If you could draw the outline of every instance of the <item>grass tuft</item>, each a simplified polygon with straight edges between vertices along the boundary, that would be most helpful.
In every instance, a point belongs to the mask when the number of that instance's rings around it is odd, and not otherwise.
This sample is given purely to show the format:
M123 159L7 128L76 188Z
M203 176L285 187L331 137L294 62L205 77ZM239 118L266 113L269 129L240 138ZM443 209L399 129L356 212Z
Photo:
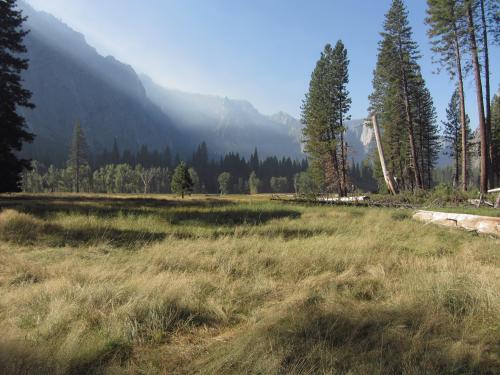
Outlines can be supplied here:
M0 212L0 238L3 240L18 243L31 243L36 240L40 232L42 232L44 226L42 222L31 215L24 213L22 213L12 209L6 209Z

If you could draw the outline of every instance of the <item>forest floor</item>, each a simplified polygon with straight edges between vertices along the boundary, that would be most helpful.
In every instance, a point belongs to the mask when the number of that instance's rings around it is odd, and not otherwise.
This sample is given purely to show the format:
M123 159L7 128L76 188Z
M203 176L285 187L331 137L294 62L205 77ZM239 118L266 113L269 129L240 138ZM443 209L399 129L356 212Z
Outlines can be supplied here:
M500 240L472 233L423 224L411 219L411 209L364 207L338 207L271 201L269 196L190 197L182 200L172 196L139 196L22 194L0 196L0 374L415 374L497 374L500 370Z

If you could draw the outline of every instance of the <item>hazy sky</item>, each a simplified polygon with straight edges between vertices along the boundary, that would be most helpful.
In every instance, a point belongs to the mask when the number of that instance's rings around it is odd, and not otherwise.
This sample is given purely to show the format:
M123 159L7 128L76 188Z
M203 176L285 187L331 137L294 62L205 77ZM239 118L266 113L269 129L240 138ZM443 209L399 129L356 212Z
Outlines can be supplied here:
M391 0L154 0L27 0L37 9L49 12L86 36L87 41L102 54L109 54L131 65L140 73L146 73L163 86L196 92L249 100L262 112L268 114L282 110L299 117L301 103L307 89L311 72L325 44L343 40L350 58L350 90L352 98L352 118L366 117L373 70L376 62L377 45L384 17ZM423 55L421 62L424 77L433 96L440 120L444 118L446 106L454 86L445 73L433 74L437 67L431 63L431 53L424 23L426 0L406 0L415 37ZM500 48L496 47L491 50L492 91L497 92L500 81ZM470 77L466 83L467 109L474 126L477 122L473 81Z

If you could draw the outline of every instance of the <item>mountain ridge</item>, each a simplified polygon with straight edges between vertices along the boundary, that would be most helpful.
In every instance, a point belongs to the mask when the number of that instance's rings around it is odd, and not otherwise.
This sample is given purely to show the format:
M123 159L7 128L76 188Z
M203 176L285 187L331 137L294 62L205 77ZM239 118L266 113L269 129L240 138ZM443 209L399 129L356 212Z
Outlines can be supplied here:
M185 156L192 152L201 141L206 142L213 156L235 151L246 157L257 147L262 157L273 155L301 159L305 157L301 141L302 135L302 125L299 120L282 111L268 116L259 112L249 101L218 96L192 93L162 87L146 76L137 74L131 65L121 62L112 56L102 56L86 42L85 36L48 13L37 11L21 0L20 7L28 18L26 25L31 31L25 38L30 66L23 76L27 88L33 92L33 101L38 107L34 110L21 109L31 131L37 135L34 143L25 147L23 153L30 157L52 163L60 163L66 159L75 121L79 121L86 134L90 148L93 153L111 149L115 138L122 150L136 151L143 145L160 150L167 146ZM348 142L354 147L356 162L365 158L367 152L360 144L360 133L350 128L347 135Z

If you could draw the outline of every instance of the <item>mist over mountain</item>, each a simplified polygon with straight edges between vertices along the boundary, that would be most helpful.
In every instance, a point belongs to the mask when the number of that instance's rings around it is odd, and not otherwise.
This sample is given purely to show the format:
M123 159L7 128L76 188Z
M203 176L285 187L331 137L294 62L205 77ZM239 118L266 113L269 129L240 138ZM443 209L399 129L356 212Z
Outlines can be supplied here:
M23 76L27 88L34 93L32 101L37 105L35 110L22 110L31 131L37 135L33 144L25 146L23 153L30 157L48 162L59 164L66 159L75 121L79 121L85 133L92 153L109 150L116 139L121 150L136 150L145 144L151 149L163 149L167 146L185 156L189 155L200 142L206 141L211 155L215 156L230 152L237 152L247 157L257 146L260 157L273 156L301 159L306 156L302 151L300 121L287 113L279 112L270 116L262 114L248 101L208 95L189 93L162 87L145 75L138 76L131 66L123 63L110 56L103 57L85 41L85 37L48 13L38 12L24 2L19 2L23 12L28 18L26 25L31 31L25 39L30 66ZM372 143L372 131L363 125L362 120L347 121L347 140L350 150L349 159L358 162L366 158Z
M295 159L300 159L305 156L301 151L300 139L297 133L297 127L300 133L300 123L289 122L288 118L262 115L249 101L230 99L226 97L188 93L162 87L156 84L148 77L143 75L141 78L148 97L186 131L198 142L205 140L214 154L220 154L230 151L236 151L244 155L249 155L257 146L260 156L289 156Z
M180 132L169 118L148 99L137 75L131 67L118 61L112 57L103 57L85 42L85 38L49 14L36 11L24 2L19 2L25 16L29 16L26 25L31 31L26 37L27 57L30 61L29 68L23 75L25 85L33 94L32 100L37 108L33 110L22 110L31 131L37 135L34 143L26 146L23 152L33 158L54 162L59 162L66 158L75 121L80 121L87 138L91 152L98 152L111 147L115 138L123 149L137 150L142 144L159 149L176 144L176 149L183 150L186 146Z
M176 122L183 125L183 129L190 131L195 139L205 140L216 153L222 153L235 150L245 155L250 154L257 144L260 156L276 155L302 159L305 155L302 151L302 125L299 120L284 112L279 112L269 116L262 114L249 102L242 100L235 100L224 97L189 93L162 87L154 83L152 79L145 75L140 75L148 97ZM363 120L352 120L346 122L347 131L346 136L349 144L350 160L357 162L364 160L371 149L373 135L372 130L364 125Z

